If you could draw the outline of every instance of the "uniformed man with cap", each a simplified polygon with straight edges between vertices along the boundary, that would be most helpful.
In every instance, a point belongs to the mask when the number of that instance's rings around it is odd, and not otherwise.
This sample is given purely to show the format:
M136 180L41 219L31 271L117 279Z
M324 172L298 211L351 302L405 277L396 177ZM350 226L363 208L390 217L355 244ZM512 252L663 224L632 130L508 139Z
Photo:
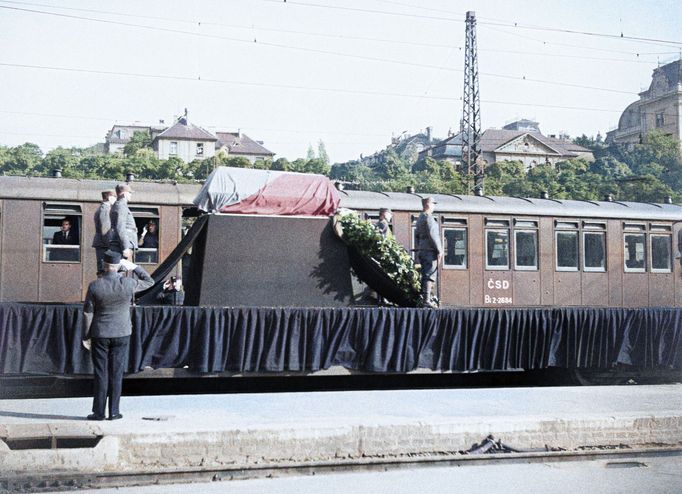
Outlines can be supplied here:
M388 208L380 208L379 213L379 219L375 225L376 230L385 238L389 238L393 236L390 228L390 224L392 217L392 211Z
M135 293L153 286L155 282L144 269L122 258L120 253L109 250L103 256L103 275L89 285L84 305L84 345L90 348L94 371L94 396L92 414L88 416L88 420L105 420L105 406L108 398L109 421L122 418L119 408L123 374L127 366L129 340L132 330L130 307ZM121 267L128 271L133 271L138 277L125 277L118 273Z
M434 205L436 204L432 197L424 197L422 200L422 211L416 223L417 258L421 266L421 276L422 296L424 307L438 307L434 303L432 299L433 290L435 286L437 275L437 270L442 254L442 246L438 224L433 216Z
M137 229L134 218L128 206L129 201L133 192L129 184L118 184L116 187L117 200L111 208L110 216L112 233L110 243L110 249L117 252L121 253L123 258L131 259L133 252L138 246L138 236Z

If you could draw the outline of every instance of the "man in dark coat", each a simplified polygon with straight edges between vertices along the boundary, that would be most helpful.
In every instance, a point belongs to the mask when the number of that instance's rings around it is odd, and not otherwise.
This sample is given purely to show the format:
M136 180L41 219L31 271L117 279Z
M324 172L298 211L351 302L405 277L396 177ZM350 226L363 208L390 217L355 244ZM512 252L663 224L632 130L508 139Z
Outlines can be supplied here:
M155 282L144 269L128 261L122 259L120 253L108 250L103 257L104 274L89 285L84 305L85 337L84 345L89 339L91 349L94 372L94 396L92 414L88 416L88 420L105 420L105 406L108 398L109 421L122 418L119 408L123 374L127 366L129 340L132 330L130 307L135 293L153 286ZM138 277L126 277L117 273L120 267L133 271Z
M110 213L112 204L116 201L116 195L112 190L102 191L102 202L94 215L95 232L92 244L96 251L97 269L97 275L100 276L103 274L103 258L104 254L109 248L110 239L112 234L111 229Z
M71 220L66 218L61 221L61 229L53 234L52 245L60 245L67 246L79 245L80 241L78 232L73 229ZM65 261L78 262L80 254L79 249L67 248L57 248L51 250L49 261Z
M132 194L132 190L129 184L120 184L116 186L117 201L112 205L110 217L111 221L112 235L110 243L110 249L120 253L125 259L131 259L133 252L138 246L138 238L137 229L134 218L128 207L128 203Z
M79 243L78 233L72 230L72 225L71 220L64 218L61 223L61 229L53 234L52 245L78 245Z
M423 211L419 217L416 224L417 255L419 263L421 264L421 275L422 297L424 306L429 307L438 307L432 300L433 289L435 285L437 276L437 270L442 254L442 246L439 227L432 213L435 203L432 197L424 197L422 200Z

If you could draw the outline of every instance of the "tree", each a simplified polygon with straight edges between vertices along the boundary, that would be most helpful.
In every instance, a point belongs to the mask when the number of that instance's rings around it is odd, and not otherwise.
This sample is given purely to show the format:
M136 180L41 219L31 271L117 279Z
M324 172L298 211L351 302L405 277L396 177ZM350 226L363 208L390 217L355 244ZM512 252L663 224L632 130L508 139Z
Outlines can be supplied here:
M272 170L285 171L289 171L291 166L290 162L285 158L279 158L273 162L271 168Z
M84 178L85 174L83 169L80 165L80 160L79 153L73 149L66 149L61 147L57 147L47 153L38 165L34 168L35 172L41 175L50 175L53 170L60 170L65 178Z
M32 173L34 169L38 166L44 155L38 145L31 143L26 143L9 149L9 156L6 158L1 171L7 174L28 175Z
M316 158L314 149L313 149L312 145L309 144L309 146L307 150L306 157L307 160L315 159Z
M330 161L324 142L320 139L318 142L318 159L322 160L325 164L329 165Z
M138 150L143 149L151 149L152 145L151 137L149 133L144 131L135 131L129 142L124 146L123 151L124 156L128 157L135 156Z

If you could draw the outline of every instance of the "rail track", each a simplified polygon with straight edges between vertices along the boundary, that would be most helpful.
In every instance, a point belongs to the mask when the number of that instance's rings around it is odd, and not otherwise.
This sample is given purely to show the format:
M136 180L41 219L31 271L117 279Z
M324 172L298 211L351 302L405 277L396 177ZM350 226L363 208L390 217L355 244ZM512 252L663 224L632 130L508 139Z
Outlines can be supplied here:
M657 446L632 448L626 445L615 446L593 447L568 451L523 451L508 453L480 454L468 454L461 452L445 452L441 454L417 454L404 457L368 457L301 464L282 464L243 468L236 467L221 469L177 469L158 472L130 472L120 473L112 472L73 474L52 474L48 476L26 476L10 477L0 481L0 494L11 493L32 493L77 490L91 488L111 488L166 484L211 482L293 476L305 476L354 472L383 472L392 470L435 467L540 463L607 460L606 468L622 468L645 467L647 459L666 457L682 457L682 446Z

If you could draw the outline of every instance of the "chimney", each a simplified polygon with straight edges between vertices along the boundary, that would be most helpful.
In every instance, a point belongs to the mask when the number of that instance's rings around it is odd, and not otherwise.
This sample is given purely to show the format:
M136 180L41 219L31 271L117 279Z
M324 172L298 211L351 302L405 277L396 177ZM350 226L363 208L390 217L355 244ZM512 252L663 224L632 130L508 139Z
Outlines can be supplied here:
M405 188L406 193L413 194L415 193L415 190L413 186L409 186Z
M55 178L61 178L62 176L62 170L58 168L52 170L52 177Z
M604 195L604 201L609 202L613 202L614 200L613 195L609 193Z
M337 190L342 191L344 190L344 184L342 182L338 181L337 180L334 184Z
M129 170L126 174L126 179L125 179L127 183L133 182L135 178L134 174L130 171Z
M666 196L664 199L664 203L667 204L673 204L673 201L671 196Z
M541 192L540 197L542 199L549 199L549 192L545 190Z
M474 195L480 197L484 195L483 187L482 186L478 186L474 188Z
M427 142L430 144L432 141L432 128L433 127L429 126L427 127L426 128Z

